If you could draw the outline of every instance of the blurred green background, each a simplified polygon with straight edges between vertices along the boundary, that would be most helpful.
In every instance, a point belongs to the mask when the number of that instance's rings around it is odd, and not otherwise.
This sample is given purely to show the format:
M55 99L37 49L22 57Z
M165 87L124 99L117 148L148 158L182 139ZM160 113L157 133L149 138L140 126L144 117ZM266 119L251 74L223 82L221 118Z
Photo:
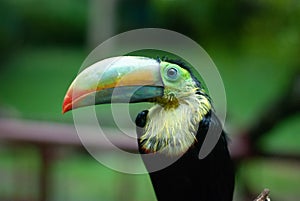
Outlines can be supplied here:
M39 0L1 0L0 5L0 117L72 124L72 114L61 115L61 106L64 95L69 85L76 75L83 61L91 50L103 41L116 34L133 29L152 27L170 29L186 35L201 45L209 54L218 68L223 79L227 95L227 113L226 129L232 138L242 130L256 124L257 118L279 98L283 95L292 77L300 67L299 57L300 53L300 1L288 0L271 1L254 0L225 1L209 0L199 1L167 0L110 0L103 1L91 0ZM147 175L129 175L117 172L103 166L95 160L82 149L73 149L69 147L59 147L59 157L52 162L50 169L51 188L47 200L55 201L64 200L102 200L106 201L121 200L135 200L148 201L155 200L154 193ZM39 200L39 177L41 162L38 148L33 145L16 145L0 140L0 200ZM264 187L270 188L273 200L298 200L300 196L300 163L258 158L242 163L238 170L237 181L236 200L240 200L243 186L247 183L251 191L258 194ZM300 154L300 115L298 114L282 122L259 142L262 149L268 152ZM105 107L96 109L106 115Z

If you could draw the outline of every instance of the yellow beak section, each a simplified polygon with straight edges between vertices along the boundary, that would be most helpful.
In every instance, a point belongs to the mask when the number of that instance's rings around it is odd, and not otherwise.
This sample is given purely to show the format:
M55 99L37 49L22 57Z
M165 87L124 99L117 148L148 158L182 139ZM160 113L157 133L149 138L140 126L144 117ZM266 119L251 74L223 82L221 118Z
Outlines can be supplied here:
M160 71L160 64L157 60L145 57L131 56L121 56L119 57L113 57L98 62L83 70L75 79L69 88L65 96L63 104L63 113L76 108L92 105L110 103L122 103L143 102L153 98L158 97L163 95L163 83Z

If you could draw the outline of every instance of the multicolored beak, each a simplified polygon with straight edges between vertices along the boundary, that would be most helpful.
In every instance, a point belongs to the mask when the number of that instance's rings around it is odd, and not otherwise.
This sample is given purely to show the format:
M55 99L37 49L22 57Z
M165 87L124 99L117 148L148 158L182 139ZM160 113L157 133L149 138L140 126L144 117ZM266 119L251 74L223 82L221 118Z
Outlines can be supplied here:
M63 104L63 113L71 110L77 108L92 105L110 103L123 103L144 102L156 97L163 96L164 87L160 71L160 64L157 60L145 57L133 56L122 56L118 57L114 57L102 60L92 65L81 72L75 79L69 88L65 96Z

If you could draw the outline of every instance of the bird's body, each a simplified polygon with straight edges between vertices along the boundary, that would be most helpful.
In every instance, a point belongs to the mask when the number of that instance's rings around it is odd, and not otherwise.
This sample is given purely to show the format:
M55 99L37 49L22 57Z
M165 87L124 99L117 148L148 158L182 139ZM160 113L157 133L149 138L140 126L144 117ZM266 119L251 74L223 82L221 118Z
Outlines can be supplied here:
M220 126L220 123L215 115L209 112L199 124L199 128L196 137L197 141L192 145L190 149L186 152L174 163L163 169L150 173L150 177L158 200L165 201L169 200L176 201L192 201L196 200L203 201L231 201L232 199L234 187L234 174L232 161L231 161L227 147L227 141L224 131L221 135L218 142L210 154L203 159L199 159L199 151L204 140L209 126ZM145 119L148 112L144 111L137 116L136 123L138 127L143 127L145 124ZM173 156L160 155L160 160L168 160L168 158ZM139 142L140 154L146 154L142 148ZM137 128L138 135L141 135L142 129ZM151 166L151 164L147 164L147 160L144 160L145 166Z
M158 201L232 201L234 185L234 172L227 145L227 139L220 122L215 114L209 97L202 86L189 69L180 63L172 61L163 61L151 59L144 57L125 56L125 57L110 58L92 66L81 73L74 81L67 93L64 101L63 112L73 109L89 105L116 102L130 103L147 101L155 103L153 107L138 114L136 120L139 151L149 173ZM214 143L210 145L212 151L204 158L199 157L206 138L217 136ZM103 63L107 68L103 68Z

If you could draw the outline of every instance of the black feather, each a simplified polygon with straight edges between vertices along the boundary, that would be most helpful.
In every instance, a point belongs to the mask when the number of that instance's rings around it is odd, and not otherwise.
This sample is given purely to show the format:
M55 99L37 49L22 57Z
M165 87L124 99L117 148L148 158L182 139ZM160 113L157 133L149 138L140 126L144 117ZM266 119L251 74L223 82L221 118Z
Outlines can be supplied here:
M150 176L158 201L193 201L197 200L202 201L232 201L234 185L234 172L232 163L227 146L227 139L225 134L223 131L216 145L210 154L205 159L198 159L199 152L209 127L212 126L221 126L219 121L213 112L209 112L199 123L199 128L197 132L197 142L177 161L164 169L150 173ZM136 122L147 122L147 112L144 111L138 115ZM140 149L146 168L151 170L152 163L145 159L143 150ZM156 153L157 160L169 160L169 157L162 154ZM143 131L143 128L137 127L138 136L142 135Z

